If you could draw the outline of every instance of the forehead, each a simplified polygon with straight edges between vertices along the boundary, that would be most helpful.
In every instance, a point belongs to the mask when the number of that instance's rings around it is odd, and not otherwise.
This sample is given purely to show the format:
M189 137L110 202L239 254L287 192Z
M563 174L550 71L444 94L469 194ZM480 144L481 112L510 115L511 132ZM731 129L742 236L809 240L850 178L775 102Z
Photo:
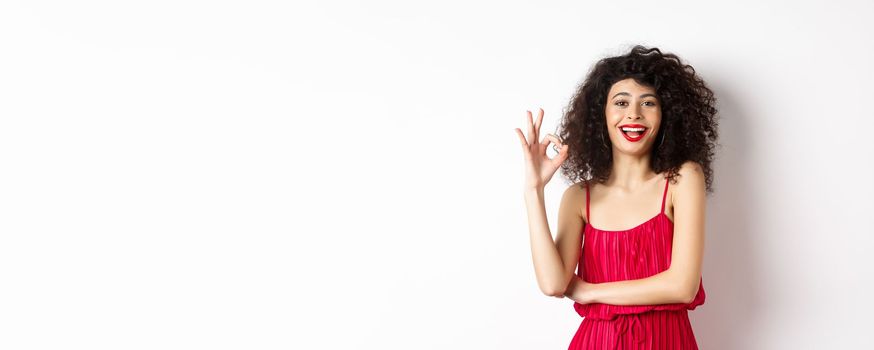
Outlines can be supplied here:
M651 87L637 83L634 79L630 78L626 78L628 79L621 80L617 82L612 85L609 92L609 96L612 96L620 92L627 92L632 94L632 96L638 96L644 93L655 93L655 90Z

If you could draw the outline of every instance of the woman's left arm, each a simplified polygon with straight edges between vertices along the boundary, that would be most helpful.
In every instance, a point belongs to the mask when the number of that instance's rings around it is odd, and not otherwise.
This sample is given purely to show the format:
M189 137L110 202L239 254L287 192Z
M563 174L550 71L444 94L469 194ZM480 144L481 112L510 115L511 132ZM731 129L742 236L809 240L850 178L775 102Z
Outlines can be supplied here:
M601 303L617 305L647 305L691 302L696 295L700 285L704 246L705 215L706 209L705 177L699 163L688 161L681 166L679 180L673 191L672 200L674 207L674 228L670 268L647 278L601 283L587 283L575 275L564 295L582 304L593 303Z

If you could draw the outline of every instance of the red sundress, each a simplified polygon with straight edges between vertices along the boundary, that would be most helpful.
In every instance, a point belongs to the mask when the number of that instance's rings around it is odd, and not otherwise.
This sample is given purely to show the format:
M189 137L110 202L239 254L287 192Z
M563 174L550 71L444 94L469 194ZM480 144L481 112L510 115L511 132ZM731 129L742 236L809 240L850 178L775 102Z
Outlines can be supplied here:
M688 316L688 311L704 303L705 295L702 276L700 285L693 302L683 303L648 305L615 305L599 303L583 304L574 302L573 307L583 319L569 346L569 350L592 349L699 349ZM660 213L643 223L631 229L616 231L602 230L592 227L590 218L583 231L584 241L576 275L590 283L598 283L645 278L666 270L670 266L673 234L673 223L664 213L665 201L669 183L666 178ZM589 219L589 188L586 184L586 212Z

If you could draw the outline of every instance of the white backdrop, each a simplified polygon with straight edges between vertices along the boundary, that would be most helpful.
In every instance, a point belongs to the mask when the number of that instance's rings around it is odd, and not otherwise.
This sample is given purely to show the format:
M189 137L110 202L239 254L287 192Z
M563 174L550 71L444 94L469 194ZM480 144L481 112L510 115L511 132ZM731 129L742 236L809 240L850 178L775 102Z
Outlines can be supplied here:
M679 54L703 76L719 97L721 145L716 163L715 194L709 198L704 269L707 302L689 314L702 349L857 349L874 347L871 325L874 260L872 140L866 126L872 121L874 5L869 1L672 3L658 2L368 2L187 1L3 1L0 13L0 349L565 349L581 321L570 301L541 295L534 279L522 192L522 158L514 128L524 126L525 110L546 109L543 131L554 130L561 112L586 71L600 57L623 53L637 42ZM569 184L558 173L546 190L549 221L554 229L561 191Z

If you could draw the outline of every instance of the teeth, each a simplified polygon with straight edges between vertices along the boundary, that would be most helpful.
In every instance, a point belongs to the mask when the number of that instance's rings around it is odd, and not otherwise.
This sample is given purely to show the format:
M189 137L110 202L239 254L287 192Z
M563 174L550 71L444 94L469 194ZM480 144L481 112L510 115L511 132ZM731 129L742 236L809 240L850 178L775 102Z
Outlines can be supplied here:
M624 127L620 129L624 131L634 131L641 132L645 130L645 128L636 128Z

